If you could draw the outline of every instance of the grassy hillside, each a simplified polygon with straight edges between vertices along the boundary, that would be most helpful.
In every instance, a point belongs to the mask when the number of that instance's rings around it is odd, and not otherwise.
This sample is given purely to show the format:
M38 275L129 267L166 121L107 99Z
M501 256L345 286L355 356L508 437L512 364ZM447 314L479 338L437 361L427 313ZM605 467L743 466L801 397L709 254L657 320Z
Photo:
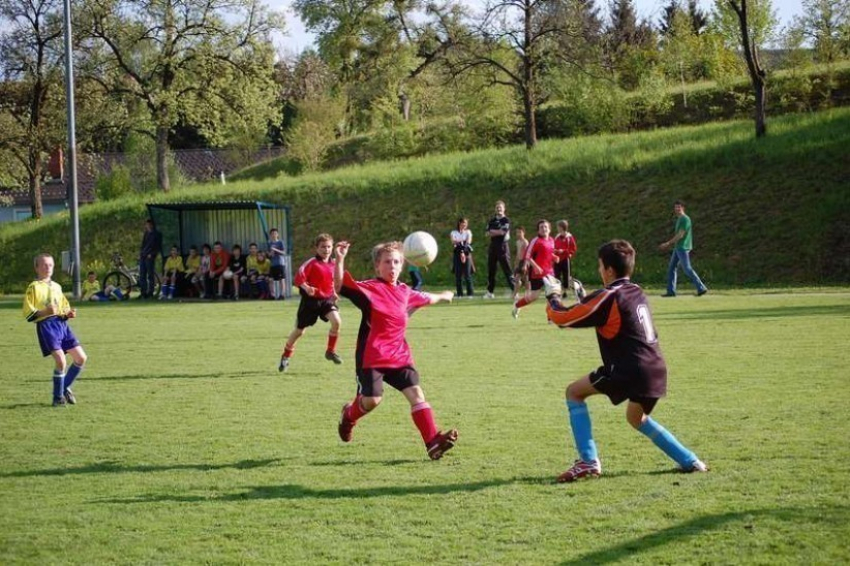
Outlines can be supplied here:
M362 275L368 272L368 249L376 240L400 238L412 230L426 229L444 245L458 215L468 215L477 243L479 268L484 264L482 229L496 199L506 199L513 223L533 226L538 218L568 218L580 245L576 272L580 278L594 280L594 247L613 236L630 239L639 251L639 280L652 286L662 283L668 255L657 251L657 244L670 235L673 223L671 201L684 198L695 226L696 266L708 285L791 284L842 283L850 278L850 108L770 119L768 138L755 141L751 121L741 121L623 135L609 135L543 142L532 152L515 147L349 167L328 173L193 187L167 194L141 195L89 206L80 211L84 267L102 267L113 249L134 258L140 239L146 201L161 202L218 199L259 199L293 205L296 262L309 254L309 241L322 230L355 242L353 268ZM0 228L0 292L20 291L31 277L31 257L42 249L56 253L69 247L70 231L67 215ZM449 282L449 257L445 248L425 278L428 283ZM479 289L485 274L478 272Z

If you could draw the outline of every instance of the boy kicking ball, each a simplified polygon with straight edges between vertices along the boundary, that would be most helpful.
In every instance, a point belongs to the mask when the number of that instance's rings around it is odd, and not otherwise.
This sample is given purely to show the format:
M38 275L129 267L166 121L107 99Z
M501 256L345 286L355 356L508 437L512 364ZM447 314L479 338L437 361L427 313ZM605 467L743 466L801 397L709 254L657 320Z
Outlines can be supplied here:
M381 243L373 248L372 255L377 278L358 282L345 270L344 263L350 246L348 242L338 242L336 248L337 261L334 273L334 285L337 292L348 299L363 312L356 350L356 372L358 391L353 401L344 405L338 428L340 438L345 442L351 442L353 429L357 422L381 403L385 382L402 393L411 405L411 416L423 439L429 458L437 460L453 447L458 437L457 429L441 432L437 429L432 409L425 399L405 335L409 316L417 309L443 301L451 302L454 294L450 291L434 294L414 290L398 280L405 263L402 244L398 242Z
M696 455L685 447L668 431L649 416L657 402L666 392L667 370L660 349L646 298L640 287L629 280L634 268L635 252L630 243L624 240L614 240L603 245L598 252L598 270L605 287L586 297L582 302L570 307L561 305L559 285L552 278L547 280L547 318L560 327L596 327L603 366L569 385L566 391L566 399L572 431L579 457L571 467L557 478L558 482L571 482L584 477L598 477L603 472L592 433L590 417L585 400L592 395L604 394L616 405L628 400L626 420L676 462L683 472L704 472L709 469Z
M86 355L66 321L76 317L76 310L71 308L58 283L52 281L54 266L54 258L49 254L39 254L33 262L38 278L28 286L23 303L23 314L27 321L35 323L40 347L44 357L52 356L55 363L53 375L53 406L63 406L67 404L76 404L76 399L70 387L82 371L87 359ZM67 371L66 351L72 358L74 362Z

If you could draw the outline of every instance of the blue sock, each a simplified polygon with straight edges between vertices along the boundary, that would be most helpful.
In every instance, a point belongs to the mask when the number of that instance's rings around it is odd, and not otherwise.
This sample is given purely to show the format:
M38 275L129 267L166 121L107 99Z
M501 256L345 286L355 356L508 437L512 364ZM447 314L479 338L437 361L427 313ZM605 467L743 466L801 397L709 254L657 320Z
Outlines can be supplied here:
M578 402L567 399L566 403L569 413L569 419L577 450L582 461L589 462L598 460L597 448L592 436L592 432L591 423L587 406L585 402Z
M63 397L65 388L65 375L58 371L59 370L54 370L53 375L53 398L56 399Z
M658 447L681 467L688 470L698 459L695 454L682 445L669 431L649 417L637 429L646 436Z
M123 295L121 291L119 289L115 289L112 293L118 300L122 300L123 299Z
M69 369L68 369L64 379L64 388L65 390L69 389L72 384L82 371L84 366L79 366L74 362Z

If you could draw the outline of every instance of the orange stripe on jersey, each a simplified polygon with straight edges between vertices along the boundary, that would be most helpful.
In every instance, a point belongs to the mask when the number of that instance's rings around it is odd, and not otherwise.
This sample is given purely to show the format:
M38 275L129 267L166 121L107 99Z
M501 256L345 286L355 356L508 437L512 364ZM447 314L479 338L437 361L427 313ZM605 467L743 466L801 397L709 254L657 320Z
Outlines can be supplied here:
M597 328L597 332L605 339L611 339L619 333L622 321L617 302L618 301L614 300L608 318L605 324Z
M600 293L584 303L579 303L572 307L562 311L553 309L551 305L547 303L547 316L553 323L561 327L573 325L593 314L603 304L605 300L613 291L604 288Z

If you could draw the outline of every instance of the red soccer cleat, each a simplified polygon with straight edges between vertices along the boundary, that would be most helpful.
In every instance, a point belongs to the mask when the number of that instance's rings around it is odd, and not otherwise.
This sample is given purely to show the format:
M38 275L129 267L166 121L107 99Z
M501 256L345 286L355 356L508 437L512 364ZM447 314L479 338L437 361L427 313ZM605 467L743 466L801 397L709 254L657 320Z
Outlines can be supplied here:
M349 402L343 406L338 428L339 437L344 442L351 442L353 435L353 429L355 425L347 416L347 412L351 405Z
M601 467L601 463L597 460L590 462L585 462L581 460L576 460L572 467L557 477L557 481L560 483L565 483L572 482L585 477L596 478L600 476L602 472Z
M449 450L453 448L458 438L458 430L452 429L447 432L439 432L426 446L429 458L433 460L438 460Z

